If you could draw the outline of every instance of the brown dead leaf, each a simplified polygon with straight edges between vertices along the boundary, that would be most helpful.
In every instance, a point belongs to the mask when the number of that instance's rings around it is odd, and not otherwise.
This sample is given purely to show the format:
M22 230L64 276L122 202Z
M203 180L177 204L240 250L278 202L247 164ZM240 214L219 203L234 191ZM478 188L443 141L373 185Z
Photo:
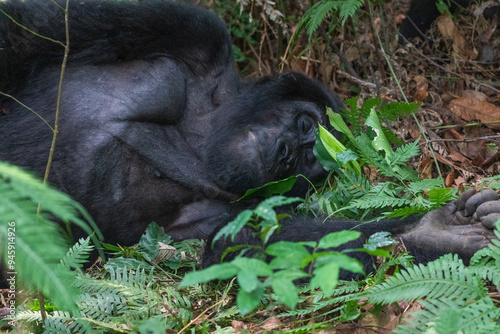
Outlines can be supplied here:
M460 188L458 189L462 188L466 181L465 180L463 177L460 176L454 179L456 180L454 180L455 184Z
M445 180L445 186L447 187L451 187L453 184L455 180L455 172L453 171L449 173L448 173Z
M468 160L468 158L467 158L459 152L457 151L455 151L447 155L447 159L448 158L456 162L460 162L462 163Z
M473 59L477 59L477 53L473 51L468 50L466 46L466 41L459 31L456 27L453 21L450 16L445 13L436 20L438 28L442 36L446 39L451 39L453 51L464 58Z
M420 164L420 175L419 175L421 179L430 179L432 178L433 162L432 158L428 157L424 157Z
M416 76L412 79L416 82L416 90L414 94L413 95L414 100L420 102L424 100L429 95L428 90L428 84L427 79L423 76Z
M460 98L454 100L449 103L449 108L452 112L466 121L479 121L483 123L487 126L493 129L500 129L500 108L491 103L472 98Z
M234 320L232 320L231 324L233 328L234 329L236 334L240 333L240 331L244 329L248 329L248 328L245 323L240 321Z
M270 330L278 328L281 326L281 323L279 319L273 317L264 322L260 327L265 330Z
M464 98L470 98L482 101L487 101L488 97L487 95L481 92L474 90L464 90L461 95Z

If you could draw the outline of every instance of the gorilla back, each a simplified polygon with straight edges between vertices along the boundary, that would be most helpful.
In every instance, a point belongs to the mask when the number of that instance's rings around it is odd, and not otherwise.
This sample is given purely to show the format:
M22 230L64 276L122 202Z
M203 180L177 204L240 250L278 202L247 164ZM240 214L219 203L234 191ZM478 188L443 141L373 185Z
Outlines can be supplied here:
M314 180L324 176L324 171L312 154L316 124L325 122L325 107L339 110L340 100L317 83L295 72L263 79L248 87L243 87L235 69L229 36L223 24L215 15L194 5L166 2L72 1L69 7L69 30L70 50L63 88L58 137L50 178L51 183L71 195L86 207L99 225L108 243L135 244L149 222L155 221L176 238L205 238L222 222L227 221L236 209L229 203L251 188L298 173ZM54 124L60 69L64 48L53 40L65 43L64 11L51 1L1 1L0 26L0 92L7 93L33 110L28 109L9 96L0 95L0 131L3 136L0 146L0 159L43 174L53 134L48 124ZM298 184L293 192L299 196L306 192L305 184ZM41 38L31 32L51 39Z

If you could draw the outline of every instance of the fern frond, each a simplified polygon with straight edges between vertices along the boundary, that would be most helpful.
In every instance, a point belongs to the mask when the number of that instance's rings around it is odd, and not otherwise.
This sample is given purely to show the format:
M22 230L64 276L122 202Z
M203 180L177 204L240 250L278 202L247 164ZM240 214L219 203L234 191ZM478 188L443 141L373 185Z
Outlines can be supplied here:
M421 103L415 103L399 102L395 101L397 102L393 102L385 104L380 108L380 118L387 119L392 121L396 121L398 117L410 115L416 113L420 109Z
M440 207L445 203L455 198L456 198L456 189L444 188L435 188L428 191L427 194L429 198L430 206L431 209L439 208Z
M82 268L83 264L87 262L90 252L94 249L94 245L90 245L90 237L82 238L74 245L70 248L64 257L60 260L60 264L64 267L68 269L73 269Z
M46 317L44 324L45 333L56 334L67 334L65 333L71 334L88 333L89 328L84 327L80 323L76 322L74 318L72 318L68 312L59 311L55 311Z
M418 141L414 141L414 142L401 146L397 148L393 155L390 156L390 165L393 166L401 165L405 164L408 160L414 157L419 154L420 150L420 149L418 145Z
M372 109L375 108L375 110L379 110L381 105L382 105L382 102L380 98L369 98L365 100L364 100L363 104L361 108L361 114L365 119L369 116Z
M340 4L339 11L339 18L340 16L342 22L342 26L344 25L347 19L348 18L354 16L355 12L363 5L364 1L365 0L346 0L342 1L338 0L336 1Z
M472 266L469 267L469 271L470 270L476 275L486 280L491 281L497 287L500 283L500 269L496 263L492 262L488 262L488 263L480 265Z
M408 199L391 197L383 194L378 194L378 195L370 193L363 197L359 199L355 200L351 203L352 206L361 209L376 208L389 207L401 207L410 204L411 200Z
M442 179L438 178L439 179L425 179L414 182L408 183L408 187L412 192L416 193L436 188L442 185Z
M308 35L311 36L317 29L325 17L332 11L338 9L339 5L336 0L322 0L310 8L306 13L303 18L306 22L306 27Z
M471 302L465 302L461 300L438 299L434 300L423 300L419 302L425 309L415 313L411 313L412 318L404 318L408 325L400 325L394 331L394 333L406 334L417 333L427 333L431 332L440 333L494 333L499 331L500 329L496 322L500 315L500 310L488 296L487 297Z
M411 206L400 208L398 208L389 213L384 216L387 218L394 218L398 217L405 218L411 215L416 214L424 214L428 212L429 210L428 208L423 206L417 205L413 206Z
M123 315L127 309L127 299L123 295L110 293L91 295L87 293L80 296L79 305L82 314L89 318L103 322L110 322L109 318Z
M481 280L474 276L474 274L459 260L457 255L448 254L435 261L429 263L425 266L421 264L410 267L397 274L381 284L373 286L365 292L364 297L368 297L371 302L383 304L390 303L402 300L412 301L422 297L433 298L446 298L448 299L459 298L466 300L477 299L486 295L486 291Z
M19 168L0 162L0 241L0 258L7 259L7 238L10 232L10 242L15 243L16 247L15 269L24 282L41 290L57 304L71 311L76 311L74 297L77 293L71 286L70 282L71 272L61 270L59 263L60 259L64 257L68 248L59 232L57 224L49 220L55 216L59 217L65 221L72 221L79 220L75 202L68 196L44 184ZM39 203L41 209L41 213L37 212Z
M357 105L359 97L357 95L356 97L345 100L346 106L349 108L345 109L342 109L342 115L352 127L352 131L354 135L359 135L361 132L361 120L360 113L359 113Z

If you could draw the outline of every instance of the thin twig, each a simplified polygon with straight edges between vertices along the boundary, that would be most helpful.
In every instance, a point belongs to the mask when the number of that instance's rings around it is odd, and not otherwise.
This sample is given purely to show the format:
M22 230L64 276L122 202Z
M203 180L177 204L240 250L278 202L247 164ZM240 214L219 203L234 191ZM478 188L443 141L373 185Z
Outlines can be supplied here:
M65 30L66 42L64 50L64 55L61 68L56 106L54 126L53 136L48 159L45 171L43 182L47 184L49 176L51 165L53 158L55 147L58 131L60 110L62 97L63 81L64 76L68 57L70 44L69 31L69 21L68 14L69 4L69 0L67 0L65 10Z
M0 95L2 95L9 98L13 100L20 105L27 109L33 113L38 117L53 131L54 131L54 128L39 114L34 110L26 105L10 94L4 93L0 91Z
M490 140L498 138L500 138L500 135L494 135L490 136L487 136L470 138L458 139L444 139L438 138L440 139L434 139L428 141L430 142L472 142L480 140ZM426 143L424 143L419 144L422 145Z
M220 301L213 305L208 308L201 313L195 318L191 321L176 334L180 334L195 322L202 316L207 312L224 301L226 299L221 299Z

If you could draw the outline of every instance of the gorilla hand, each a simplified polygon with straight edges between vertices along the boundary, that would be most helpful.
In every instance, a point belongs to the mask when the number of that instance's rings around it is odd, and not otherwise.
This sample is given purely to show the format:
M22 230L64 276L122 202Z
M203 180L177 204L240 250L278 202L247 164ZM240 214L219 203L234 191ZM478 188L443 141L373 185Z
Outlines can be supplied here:
M487 246L495 236L493 232L494 225L500 216L500 203L498 195L493 190L485 190L476 194L475 189L470 189L465 192L455 201L441 208L431 211L423 217L411 231L400 235L405 245L410 252L421 255L416 257L417 262L426 262L431 259L446 253L455 253L460 255L463 259L467 260L477 251Z

